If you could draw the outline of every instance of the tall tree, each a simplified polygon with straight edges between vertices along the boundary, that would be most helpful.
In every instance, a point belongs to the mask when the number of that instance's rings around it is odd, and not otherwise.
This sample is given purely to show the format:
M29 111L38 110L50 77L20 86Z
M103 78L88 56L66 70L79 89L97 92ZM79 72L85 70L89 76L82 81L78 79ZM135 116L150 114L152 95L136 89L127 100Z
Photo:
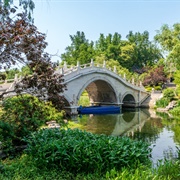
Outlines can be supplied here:
M134 66L141 68L144 66L151 66L161 58L162 56L159 49L151 42L149 40L149 35L148 31L143 31L145 32L141 33L138 32L134 34L131 30L127 36L127 38L130 43L135 45L135 50L133 58L134 64Z
M117 60L119 59L120 49L121 35L116 32L112 35L113 34L108 34L105 38L103 34L100 34L100 37L96 43L96 49L95 47L96 53L96 55L104 54L106 59L106 60L111 59Z
M67 47L66 48L66 52L61 55L62 62L63 61L65 61L69 64L73 64L75 65L78 60L81 64L90 63L91 60L94 56L94 47L93 49L94 43L91 41L90 43L86 38L84 32L77 31L76 35L70 35L71 43L71 45Z
M119 59L118 60L121 65L122 66L130 70L131 72L132 70L132 68L136 62L135 61L135 57L134 59L135 53L134 55L135 51L135 45L136 44L132 43L129 42L125 40L121 42L120 49L121 50L119 55Z
M161 46L167 56L166 60L167 65L170 66L170 64L174 63L177 68L180 69L180 23L177 23L170 27L166 24L162 26L155 37L155 39Z
M47 42L45 42L45 35L37 30L37 27L32 24L29 20L26 12L18 13L16 15L16 7L7 7L1 4L0 5L0 17L4 17L0 21L0 70L9 68L13 65L16 65L18 62L27 65L31 69L33 74L29 77L28 75L23 78L21 82L17 82L15 90L16 93L27 92L29 93L53 102L57 107L61 108L64 99L60 94L65 90L65 86L61 75L55 73L55 65L51 61L49 54L44 51L47 45ZM5 92L0 95L0 98L2 98L6 92Z

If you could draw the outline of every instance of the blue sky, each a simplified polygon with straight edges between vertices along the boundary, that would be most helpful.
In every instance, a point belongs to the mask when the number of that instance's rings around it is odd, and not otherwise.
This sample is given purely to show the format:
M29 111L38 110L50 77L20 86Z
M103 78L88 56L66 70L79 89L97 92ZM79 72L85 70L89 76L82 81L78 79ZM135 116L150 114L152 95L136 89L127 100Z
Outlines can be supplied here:
M35 4L35 8L34 13L35 24L41 32L46 33L47 37L48 46L46 50L49 54L54 54L58 53L59 55L65 52L66 47L71 44L70 40L69 35L75 35L77 31L83 31L87 39L94 41L98 40L100 33L107 35L110 33L113 34L117 32L122 35L122 39L125 39L131 29L134 33L137 32L143 33L146 29L150 34L150 40L152 40L154 35L156 34L156 30L159 30L163 24L167 24L171 26L176 23L180 23L180 0L34 0ZM53 57L53 61L60 60L60 57Z

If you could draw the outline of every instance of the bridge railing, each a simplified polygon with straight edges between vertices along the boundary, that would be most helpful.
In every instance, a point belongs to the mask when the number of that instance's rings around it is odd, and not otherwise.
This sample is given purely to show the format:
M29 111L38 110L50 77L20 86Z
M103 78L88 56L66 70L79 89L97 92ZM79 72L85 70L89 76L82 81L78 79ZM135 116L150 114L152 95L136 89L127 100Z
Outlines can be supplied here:
M91 68L96 67L103 68L110 71L111 72L115 73L117 75L123 79L123 80L132 85L140 87L144 87L143 86L141 81L135 81L135 79L134 78L128 79L127 80L126 74L118 74L117 69L116 71L116 67L115 65L113 69L110 67L106 66L106 61L103 62L103 64L95 63L91 59L91 63L83 64L81 65L78 61L76 66L68 65L64 61L64 65L58 67L57 73L58 72L64 75L67 75L73 72L81 70L86 68L93 67Z
M103 64L95 63L92 59L91 62L86 64L82 64L82 66L78 61L76 66L68 65L64 61L64 65L58 67L57 71L55 71L61 74L66 75L67 75L73 72L79 71L83 69L93 67L91 68L95 67L104 69L108 71L110 72L108 73L114 73L123 79L123 81L127 81L125 82L127 83L134 86L143 87L141 81L135 81L135 79L134 78L130 79L127 79L126 74L118 74L117 69L116 71L116 67L115 65L113 69L109 67L106 65L106 61L103 62ZM0 85L2 84L11 83L15 82L22 78L23 77L19 77L18 79L17 74L14 79L9 79L4 81L0 81Z
M64 65L58 67L58 71L59 69L63 75L64 74L65 75L75 71L89 67L96 67L105 68L111 71L113 70L111 68L106 66L106 64L105 60L103 64L95 63L94 63L92 59L91 62L91 63L84 64L80 64L79 61L78 61L76 66L71 65L67 65L65 61L64 64ZM116 67L114 67L114 72L116 72Z

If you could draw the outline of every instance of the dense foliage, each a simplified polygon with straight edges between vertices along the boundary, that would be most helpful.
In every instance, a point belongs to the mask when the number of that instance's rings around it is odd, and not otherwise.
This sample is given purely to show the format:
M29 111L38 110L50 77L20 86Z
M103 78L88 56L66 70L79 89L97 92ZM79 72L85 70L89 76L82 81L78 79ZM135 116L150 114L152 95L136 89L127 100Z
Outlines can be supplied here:
M45 123L48 121L54 120L63 125L63 119L62 121L63 114L59 112L49 103L44 102L33 96L28 95L24 95L22 96L18 96L20 97L15 96L11 98L5 99L3 103L3 107L0 118L0 141L2 142L1 147L4 150L10 150L10 149L20 145L26 144L23 140L23 138L27 136L31 133L38 130L42 125L46 125Z
M144 80L143 85L146 86L156 86L160 85L161 87L167 80L165 72L164 74L164 70L163 66L159 66L161 67L154 68L151 70L149 72L145 78L144 76Z
M77 61L78 61L82 64L90 63L90 62L93 57L94 51L93 46L93 42L89 42L85 37L85 36L84 32L82 32L78 31L75 36L71 35L70 36L71 42L72 42L70 46L66 47L66 53L65 53L61 55L61 59L71 65L76 65Z
M47 168L54 167L59 169L68 171L76 173L77 172L94 172L97 170L100 172L109 170L114 168L118 170L124 167L129 167L127 166L135 167L139 163L146 164L151 161L149 161L149 157L151 150L145 142L139 141L134 141L129 138L125 137L122 138L103 135L95 135L91 133L85 132L78 130L70 130L72 129L64 130L57 130L45 129L32 134L27 140L28 146L26 150L27 154L32 156L38 167L43 168Z
M175 93L173 89L169 88L165 89L163 91L163 97L156 101L156 106L159 107L163 107L163 108L167 106L168 106L168 105L175 97Z
M176 89L180 99L180 70L177 70L174 74L174 81L176 84L177 88Z
M108 61L111 59L116 61L122 66L127 69L131 71L138 70L146 66L154 65L157 60L162 57L161 53L157 47L149 41L149 34L146 30L144 33L137 33L133 34L133 32L129 32L127 36L127 40L122 40L121 35L117 33L112 34L108 34L105 38L104 34L100 34L99 39L95 42L90 43L85 37L84 32L78 32L73 37L71 34L70 38L72 42L71 45L66 48L66 52L62 54L61 58L69 64L74 64L74 66L78 60L82 64L86 63L90 63L91 58L96 59L103 56L104 60Z
M176 163L168 161L154 170L141 165L149 162L150 149L146 143L139 141L134 141L127 138L112 137L108 137L104 135L95 135L77 130L55 130L49 129L37 131L46 121L55 120L62 124L62 113L58 112L50 103L43 102L38 99L49 100L61 110L63 103L63 98L59 95L66 89L61 75L55 74L56 65L51 62L49 54L44 52L47 45L45 41L45 34L39 32L36 27L32 24L31 13L34 7L33 0L19 0L25 12L17 13L17 8L11 5L12 0L2 0L0 4L0 70L5 70L0 75L0 80L11 79L18 73L23 76L22 81L16 84L15 93L27 92L35 95L40 99L27 95L5 99L3 103L3 108L0 112L0 147L7 152L13 151L19 145L28 145L26 154L14 161L7 160L0 164L0 179L109 179L179 179L179 175L180 164L178 160ZM180 87L179 76L180 65L179 61L180 43L179 39L180 25L178 22L171 28L166 25L164 25L155 37L156 40L166 52L167 57L163 57L161 52L153 42L149 41L149 34L147 31L134 33L130 31L126 40L122 40L120 33L109 34L106 36L102 33L96 42L89 41L85 36L84 32L78 31L74 36L70 34L71 45L66 48L66 52L62 56L62 60L70 64L75 64L79 60L81 64L90 63L92 58L98 63L107 60L107 66L112 68L116 65L118 73L127 75L139 79L137 74L141 74L144 85L157 86L161 88L162 84L167 81L166 77L172 77L174 72L175 83ZM165 106L174 98L174 94L173 90L168 90L163 92L164 96L158 103ZM16 65L22 62L25 66L20 73L18 69L9 70L12 65ZM171 112L179 117L180 110L180 102ZM178 154L180 159L180 151L178 148ZM0 97L4 97L5 92Z
M180 115L180 100L178 100L176 106L177 107L174 107L171 111L170 109L170 113L174 116L178 117L179 119Z
M180 32L180 23L176 23L171 27L166 24L162 26L155 37L155 40L161 45L162 49L166 51L168 55L167 56L167 61L166 63L170 71L175 69L170 69L175 67L173 65L174 64L177 69L180 69L180 60L179 56L180 48L180 40L179 36ZM169 66L173 66L172 68Z
M36 26L35 26L30 22L26 11L21 13L17 13L16 7L6 6L0 3L0 28L0 70L8 70L12 65L16 65L20 63L24 64L30 69L31 75L25 73L23 78L20 82L16 82L14 91L18 94L24 92L26 92L50 101L54 104L60 109L61 109L63 105L64 99L60 94L65 90L65 86L63 83L62 75L55 73L56 65L51 62L51 58L49 54L44 51L47 46L47 42L45 42L45 34L38 31ZM0 96L1 99L7 92L3 92ZM3 79L0 75L0 80Z
M138 165L138 167L134 169L130 168L123 168L122 170L118 171L114 169L111 170L104 173L99 172L97 168L96 173L77 173L75 174L68 171L62 171L58 169L54 169L52 166L50 169L40 169L37 167L35 162L29 156L23 155L23 156L14 160L7 160L0 163L0 179L7 180L11 179L16 180L22 179L25 180L39 180L43 179L50 180L54 179L61 180L81 180L79 179L86 180L106 180L104 179L113 180L117 179L128 180L133 180L131 179L137 180L141 179L152 180L179 180L179 173L180 163L176 162L171 162L167 161L163 164L159 165L156 169L147 167L146 166Z

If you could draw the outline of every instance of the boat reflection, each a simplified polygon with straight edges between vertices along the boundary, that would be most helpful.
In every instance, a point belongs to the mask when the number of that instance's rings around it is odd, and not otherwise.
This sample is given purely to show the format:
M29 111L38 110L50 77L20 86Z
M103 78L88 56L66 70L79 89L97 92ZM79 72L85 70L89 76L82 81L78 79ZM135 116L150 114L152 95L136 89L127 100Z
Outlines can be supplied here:
M81 116L81 119L79 116L79 121L82 125L83 124L85 130L91 132L98 134L103 134L116 136L132 134L131 135L138 129L141 130L145 122L150 116L148 110L144 109L133 109L135 110L130 109L130 110L123 111L121 114L117 114L99 115L95 115L91 114L89 115L85 115Z

